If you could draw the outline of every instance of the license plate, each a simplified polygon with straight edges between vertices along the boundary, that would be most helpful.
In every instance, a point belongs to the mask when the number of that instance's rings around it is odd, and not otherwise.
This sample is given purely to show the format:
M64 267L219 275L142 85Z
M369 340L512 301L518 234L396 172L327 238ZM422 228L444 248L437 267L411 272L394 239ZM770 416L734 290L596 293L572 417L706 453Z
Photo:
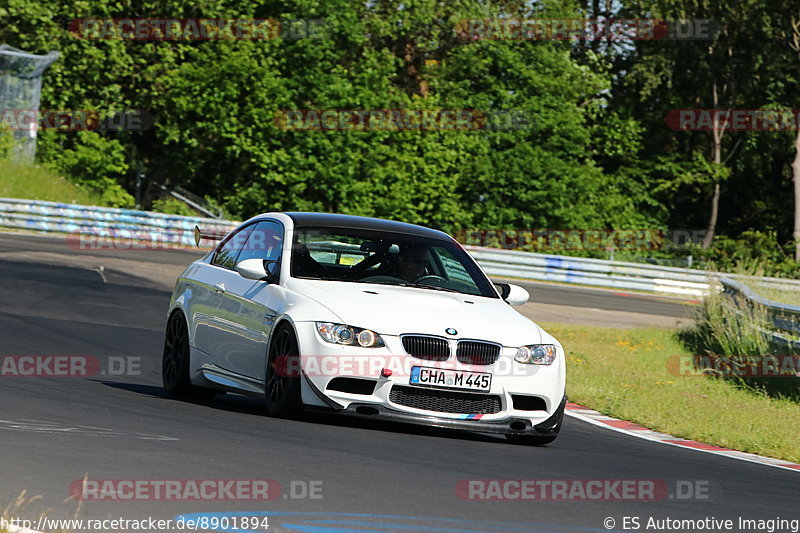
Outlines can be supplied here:
M420 385L432 387L463 389L473 390L486 392L490 390L492 374L440 369L435 368L414 366L411 370L410 381L410 385Z

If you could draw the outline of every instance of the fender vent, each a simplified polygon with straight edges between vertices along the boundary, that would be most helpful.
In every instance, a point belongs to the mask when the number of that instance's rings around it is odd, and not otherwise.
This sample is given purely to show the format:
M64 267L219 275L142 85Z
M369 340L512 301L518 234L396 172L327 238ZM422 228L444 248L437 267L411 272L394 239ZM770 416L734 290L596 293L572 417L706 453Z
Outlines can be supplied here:
M354 378L338 377L331 380L326 387L326 390L331 390L353 394L372 395L374 391L376 382L372 380Z
M545 401L543 398L537 396L517 395L512 395L513 408L517 410L532 411L546 411L547 409Z

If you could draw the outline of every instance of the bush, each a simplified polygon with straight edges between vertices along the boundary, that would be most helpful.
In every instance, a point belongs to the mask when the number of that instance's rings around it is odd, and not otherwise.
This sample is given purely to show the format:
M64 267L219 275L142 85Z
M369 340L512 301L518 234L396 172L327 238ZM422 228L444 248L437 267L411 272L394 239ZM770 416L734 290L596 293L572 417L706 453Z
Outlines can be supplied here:
M758 368L765 369L763 358L775 356L791 356L796 354L791 347L773 342L769 332L772 328L766 309L743 298L722 294L709 296L705 299L694 326L680 332L679 336L686 346L695 353L695 367L707 374L729 380L737 385L774 396L800 400L800 377L747 377L746 367L752 364L751 358L761 358ZM713 361L712 368L708 368L708 361Z
M176 198L167 195L152 202L151 210L160 213L187 216L198 216L197 212L186 204Z
M744 231L737 240L726 236L716 236L710 249L697 251L701 259L708 263L715 269L727 272L746 272L758 275L793 278L800 278L800 263L793 259L793 243L779 244L776 232Z
M80 189L88 191L99 198L99 205L118 208L133 208L135 205L135 200L121 185L111 178L105 177L80 184Z
M684 338L693 350L697 353L720 356L743 356L770 353L770 344L766 336L761 330L767 329L767 312L760 306L749 306L745 300L738 298L732 301L727 295L719 294L705 298L694 328L685 332Z
M70 181L76 184L82 189L99 198L100 205L111 207L130 208L135 205L135 198L125 190L115 178L123 175L128 171L123 145L115 139L108 139L92 131L76 131L77 141L72 148L66 149L57 148L48 153L47 149L52 143L41 142L44 151L38 155L48 162L48 166L55 171L66 176ZM64 134L59 132L44 132L44 135L53 135Z
M3 160L9 158L11 154L11 150L14 144L14 139L12 134L9 129L0 129L0 160Z

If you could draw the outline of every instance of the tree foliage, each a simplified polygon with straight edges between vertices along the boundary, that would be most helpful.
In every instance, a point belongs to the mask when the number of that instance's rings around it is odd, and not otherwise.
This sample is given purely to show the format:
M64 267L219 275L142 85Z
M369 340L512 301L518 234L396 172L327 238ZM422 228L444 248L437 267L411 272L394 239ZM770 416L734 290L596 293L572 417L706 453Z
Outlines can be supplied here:
M791 239L793 134L732 132L721 139L722 161L714 162L711 133L671 131L664 123L669 109L713 107L712 80L716 80L719 106L748 108L791 107L798 91L798 54L789 47L792 17L800 13L794 1L775 9L755 0L622 0L551 0L535 2L432 0L350 2L346 0L302 0L265 3L252 0L45 0L3 0L0 4L0 41L38 54L57 48L63 55L45 74L41 107L52 109L93 109L105 114L131 109L147 109L156 119L147 131L53 132L40 137L39 158L83 186L107 192L110 203L130 203L136 175L143 172L149 182L185 187L241 218L269 210L320 210L394 218L454 230L462 228L706 228L711 197L716 183L721 189L718 231L733 240L744 231L761 231L784 243ZM656 41L464 39L464 19L601 17L713 18L722 30L710 40ZM242 18L323 21L314 37L259 40L158 41L78 38L68 30L74 18ZM275 122L276 112L299 109L466 109L492 113L512 110L530 119L519 129L463 131L290 131Z

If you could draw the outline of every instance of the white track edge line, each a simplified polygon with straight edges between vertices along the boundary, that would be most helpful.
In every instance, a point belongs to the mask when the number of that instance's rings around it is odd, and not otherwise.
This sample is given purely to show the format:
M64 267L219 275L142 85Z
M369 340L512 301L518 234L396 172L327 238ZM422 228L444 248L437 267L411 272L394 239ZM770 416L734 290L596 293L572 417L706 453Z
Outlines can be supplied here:
M695 451L708 453L720 456L761 465L775 467L787 471L798 473L800 470L783 465L748 458L730 454L724 451L701 449L665 441L661 440L645 435L638 434L630 431L608 425L584 415L576 413L566 410L565 413L570 416L596 426L615 431L631 436L662 444ZM676 437L673 437L677 440L683 440ZM774 458L763 457L766 459L772 459ZM744 454L750 452L740 452Z

